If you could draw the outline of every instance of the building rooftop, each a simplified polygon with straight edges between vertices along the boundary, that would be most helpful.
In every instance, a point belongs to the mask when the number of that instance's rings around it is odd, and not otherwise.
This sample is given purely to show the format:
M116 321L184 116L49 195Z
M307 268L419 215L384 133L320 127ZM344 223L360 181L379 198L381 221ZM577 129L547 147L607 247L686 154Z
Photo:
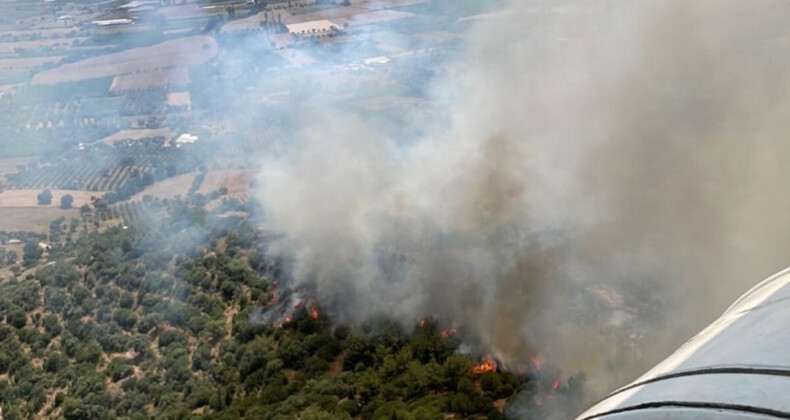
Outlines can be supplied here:
M314 20L316 21L311 21L299 23L287 24L286 27L291 34L305 35L315 33L326 32L339 29L340 26L329 20Z

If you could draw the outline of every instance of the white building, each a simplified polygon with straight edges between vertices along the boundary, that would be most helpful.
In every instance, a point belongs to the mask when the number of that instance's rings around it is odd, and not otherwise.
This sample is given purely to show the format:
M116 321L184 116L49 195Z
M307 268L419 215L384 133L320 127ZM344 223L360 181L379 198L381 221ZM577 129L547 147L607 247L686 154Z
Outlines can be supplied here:
M199 137L188 133L184 133L179 136L176 140L176 148L180 147L185 144L193 144L197 142L198 138Z
M98 26L114 26L129 25L134 23L134 19L124 18L119 18L121 19L116 19L96 20L92 22L93 25Z
M290 34L298 36L324 36L341 29L340 25L328 20L316 20L301 23L287 24L286 26Z

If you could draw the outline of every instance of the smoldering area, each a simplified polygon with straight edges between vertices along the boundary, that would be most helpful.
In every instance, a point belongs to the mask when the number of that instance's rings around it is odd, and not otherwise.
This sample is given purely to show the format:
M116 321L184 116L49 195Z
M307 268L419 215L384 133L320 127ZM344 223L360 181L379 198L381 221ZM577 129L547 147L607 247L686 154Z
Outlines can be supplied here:
M426 315L447 319L470 330L479 351L496 355L505 366L519 364L529 354L545 354L568 375L584 371L596 397L636 377L721 313L731 301L758 280L786 266L790 227L789 167L782 162L789 149L790 107L790 30L787 26L790 4L774 0L748 2L725 0L632 2L617 0L544 2L520 0L472 25L461 55L431 82L429 96L438 111L433 119L404 115L403 131L423 133L416 141L403 142L348 109L316 106L304 113L295 145L281 156L262 158L258 181L269 228L283 235L271 247L272 254L290 259L294 285L308 285L337 320L358 321L382 312L410 325ZM333 94L331 86L315 96Z

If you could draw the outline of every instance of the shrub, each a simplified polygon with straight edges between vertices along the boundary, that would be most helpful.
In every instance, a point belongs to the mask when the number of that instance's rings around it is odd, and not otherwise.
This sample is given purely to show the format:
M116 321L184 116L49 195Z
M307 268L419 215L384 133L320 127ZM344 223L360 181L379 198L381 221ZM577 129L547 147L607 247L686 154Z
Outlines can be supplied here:
M74 199L72 195L70 194L66 194L61 197L60 204L61 209L71 209ZM50 196L50 200L51 202L51 198Z
M52 201L52 192L48 189L46 189L37 195L38 204L41 205L51 205Z

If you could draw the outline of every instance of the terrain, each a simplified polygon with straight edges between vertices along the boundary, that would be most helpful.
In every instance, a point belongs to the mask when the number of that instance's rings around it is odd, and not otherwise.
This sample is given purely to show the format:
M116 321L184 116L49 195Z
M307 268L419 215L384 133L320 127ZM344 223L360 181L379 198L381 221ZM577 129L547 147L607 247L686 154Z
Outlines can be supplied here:
M266 213L254 199L262 157L287 154L316 107L364 114L381 124L382 130L406 141L417 133L404 131L398 114L432 112L424 88L454 55L469 25L462 19L488 10L474 1L421 0L283 1L74 1L12 2L1 6L0 31L0 407L3 419L383 419L514 418L527 410L535 416L579 397L584 379L562 377L544 360L510 370L489 355L465 345L464 328L426 312L416 324L381 315L353 323L319 303L311 291L291 286L289 262L268 253L276 233L263 229ZM329 19L334 26L294 33L288 25L321 25Z
M493 362L459 352L458 331L441 328L444 321L429 318L409 327L382 316L358 326L334 322L331 314L308 300L301 301L284 321L273 323L259 322L255 314L273 306L285 291L277 286L285 281L282 263L265 257L267 238L245 218L222 218L199 209L193 194L188 200L174 199L141 216L157 219L133 228L92 229L89 215L53 224L47 249L38 245L45 235L29 233L3 233L2 240L21 239L24 250L15 256L6 251L1 261L4 280L0 285L0 401L5 419L43 418L86 419L204 418L209 419L359 418L386 419L504 418L508 398L519 393L546 397L541 387L552 389L551 400L581 391L578 382L560 383L535 371L517 374L500 371ZM535 411L546 401L533 400Z

